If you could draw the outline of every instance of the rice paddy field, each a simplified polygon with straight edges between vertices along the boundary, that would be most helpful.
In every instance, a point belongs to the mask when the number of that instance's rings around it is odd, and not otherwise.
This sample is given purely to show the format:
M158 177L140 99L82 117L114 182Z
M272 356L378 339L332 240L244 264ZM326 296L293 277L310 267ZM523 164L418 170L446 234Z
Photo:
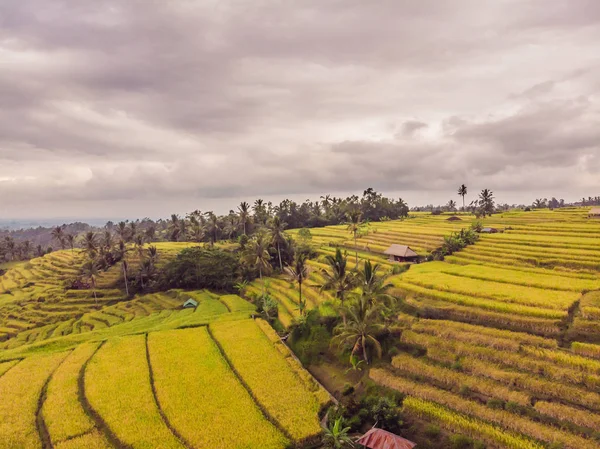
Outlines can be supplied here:
M0 349L10 349L21 345L56 337L101 329L137 317L149 315L160 310L171 309L179 305L178 301L165 294L152 295L127 301L121 265L117 264L98 275L96 297L91 289L71 289L72 282L81 275L81 267L85 259L84 254L80 251L63 250L54 252L27 262L16 263L0 277ZM176 256L179 251L194 244L183 242L157 242L158 255L157 266L161 267ZM126 256L131 274L139 264L139 253L131 249Z
M318 413L332 398L302 366L267 322L254 318L255 306L238 295L220 295L207 291L170 291L126 298L117 266L98 276L98 304L89 290L69 290L69 282L79 271L83 257L79 252L59 251L29 262L13 264L0 279L0 436L0 447L110 448L117 447L150 448L158 439L165 448L281 448L313 441L320 432ZM381 264L393 286L392 293L405 303L395 325L398 350L388 361L380 361L367 372L371 383L403 393L403 412L414 420L473 437L492 448L600 448L600 221L588 219L585 208L531 211L510 211L483 219L483 226L496 228L501 232L481 235L478 242L442 260L413 264L404 272L382 253L392 243L408 245L423 256L441 245L444 237L476 222L475 216L458 214L460 220L448 221L449 215L413 214L407 220L369 224L356 241L344 226L311 229L311 242L319 256L309 262L311 273L303 286L303 298L309 308L319 308L323 314L334 313L336 300L321 288L327 255L333 255L337 246L348 252L348 268L367 259ZM282 276L253 281L243 294L247 299L266 290L277 301L280 325L288 328L300 315L298 285ZM160 244L160 263L165 263L190 243ZM199 302L196 308L180 309L189 297ZM130 266L135 267L136 255L131 251Z
M336 301L320 291L325 255L334 253L337 246L348 252L348 267L354 267L357 250L359 262L368 259L381 264L389 272L393 295L404 300L406 312L398 317L400 351L389 364L381 363L368 374L372 381L405 394L404 411L415 418L483 441L488 447L521 448L600 448L600 220L587 219L588 209L565 208L556 210L510 211L480 220L484 227L494 227L500 232L480 235L478 242L442 260L415 264L402 274L393 274L393 266L382 253L393 243L407 245L423 256L441 245L444 236L471 226L477 220L471 215L455 214L461 219L449 221L449 215L413 214L403 221L370 223L356 242L344 225L311 229L311 242L320 255L311 265L313 270L305 290L308 307L323 307ZM279 301L281 322L285 325L299 315L297 288L286 279L272 279L267 282L269 292ZM258 293L262 285L256 282L250 289Z
M220 296L207 291L174 291L161 295L145 295L124 304L134 304L131 308L108 306L100 311L107 316L121 317L111 325L84 332L52 337L0 351L0 448L205 448L283 448L316 440L320 434L319 411L331 400L330 396L291 355L272 328L264 321L252 318L255 307L236 295ZM181 309L181 305L191 297L198 302L197 308ZM148 309L136 317L137 307ZM149 303L164 309L151 311Z

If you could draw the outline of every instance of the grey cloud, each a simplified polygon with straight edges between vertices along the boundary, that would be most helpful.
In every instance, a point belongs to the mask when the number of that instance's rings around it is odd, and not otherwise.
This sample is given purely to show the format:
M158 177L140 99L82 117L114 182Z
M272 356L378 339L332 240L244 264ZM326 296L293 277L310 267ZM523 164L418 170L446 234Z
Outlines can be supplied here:
M600 8L592 1L542 0L488 2L461 0L456 2L383 0L379 1L232 2L65 1L26 0L0 3L0 189L5 215L34 214L41 203L72 210L83 203L97 204L100 214L111 216L111 202L125 209L138 203L154 209L141 214L168 214L175 198L201 203L206 200L255 196L317 195L326 191L359 191L368 186L405 193L409 202L417 191L453 190L458 181L508 190L547 186L549 175L576 198L590 188L589 177L567 176L566 172L587 174L598 166L599 118L597 43L600 37Z

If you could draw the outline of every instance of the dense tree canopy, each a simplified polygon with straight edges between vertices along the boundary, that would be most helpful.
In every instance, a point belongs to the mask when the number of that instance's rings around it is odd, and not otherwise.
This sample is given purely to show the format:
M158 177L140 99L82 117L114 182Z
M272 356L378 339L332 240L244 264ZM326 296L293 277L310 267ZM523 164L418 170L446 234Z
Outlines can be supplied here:
M176 259L168 263L163 270L161 282L166 288L182 288L199 289L208 288L220 290L231 290L239 272L239 264L238 257L233 253L214 248L210 249L198 247L191 247L183 250L177 255Z

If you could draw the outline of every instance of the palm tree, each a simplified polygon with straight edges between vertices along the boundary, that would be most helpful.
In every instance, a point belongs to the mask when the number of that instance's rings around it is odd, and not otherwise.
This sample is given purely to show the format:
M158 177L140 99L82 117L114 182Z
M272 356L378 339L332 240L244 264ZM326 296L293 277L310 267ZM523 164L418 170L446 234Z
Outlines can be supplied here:
M220 228L218 221L218 218L212 211L205 214L208 218L206 227L210 240L212 246L217 242Z
M349 221L347 229L349 232L353 234L354 241L356 253L356 269L358 269L358 255L357 238L360 228L363 224L361 220L362 214L359 209L354 209L347 213L347 217Z
M93 231L89 231L84 235L83 246L84 250L88 253L89 257L92 259L95 257L97 249L96 235Z
M238 208L240 220L240 225L241 223L243 227L243 231L244 235L247 235L247 223L249 215L249 211L250 207L248 203L244 201L245 202L241 202Z
M388 304L394 301L394 297L386 292L393 287L393 284L386 282L387 275L378 275L378 273L381 269L381 265L377 264L372 264L370 260L366 260L363 267L364 268L357 273L357 284L361 287L361 291L360 295L366 298L369 305L380 304Z
M276 246L278 255L279 263L281 271L283 271L283 268L281 254L281 244L285 244L286 238L284 232L285 227L288 225L280 220L279 216L274 216L269 223L269 227L271 234L272 239L272 243Z
M454 211L456 208L456 203L455 201L451 199L447 204L448 210L450 211Z
M60 244L61 248L61 249L65 249L65 240L64 225L62 226L57 226L52 229L51 233L53 240L55 240Z
M133 241L137 233L137 226L136 222L131 221L129 224L128 241Z
M82 268L84 276L88 278L92 287L95 300L97 306L96 283L96 278L98 274L98 270L96 265L93 260L88 260L83 266Z
M122 241L127 241L128 237L128 231L126 222L122 221L117 224L117 228L116 231Z
M481 211L484 217L487 215L492 215L494 208L495 203L494 202L493 192L487 189L483 189L479 195L479 199L478 203Z
M273 269L270 263L270 255L268 250L269 244L268 233L264 232L259 232L247 244L242 257L242 261L252 268L258 269L260 278L262 282L262 292L264 296L265 287L262 273L267 274Z
M134 239L134 244L138 252L138 254L140 258L140 260L143 259L144 240L144 236L141 234L136 235Z
M149 259L155 266L157 259L158 261L158 254L157 247L153 245L150 245L147 250Z
M178 241L181 230L179 222L180 222L180 219L178 215L174 214L171 215L171 220L168 226L168 228L170 236L170 240L173 241Z
M303 253L297 252L294 258L293 266L287 266L285 270L289 277L298 283L299 293L299 308L302 315L305 315L306 311L306 302L302 300L302 284L304 280L308 278L309 274L309 267L307 263L307 255Z
M365 296L360 296L351 306L345 308L345 312L346 320L337 326L334 330L335 335L332 340L332 343L336 343L341 346L348 346L352 348L351 353L351 357L360 353L367 364L369 363L368 351L368 347L372 347L379 358L382 354L382 347L376 337L377 332L384 326L379 323L382 311L382 304L371 303L369 298Z
M342 307L343 307L345 298L347 292L354 288L355 281L353 276L347 269L347 255L337 248L336 251L335 256L329 255L325 256L325 262L329 265L329 269L322 269L322 274L325 279L325 283L321 286L321 290L333 290L336 298L340 300Z
M154 265L150 259L142 260L139 271L140 281L141 288L144 289L145 287L144 279L151 281L154 276L156 271Z
M102 237L102 246L108 251L112 250L113 242L113 238L112 234L110 230L106 229L103 234Z
M462 197L463 205L463 213L465 210L465 197L467 193L467 186L464 184L463 184L459 187L458 191L458 195Z
M156 226L153 224L151 224L146 228L145 233L145 234L147 241L151 242L154 241L154 240L156 236Z
M327 426L322 425L323 430L322 442L325 448L335 449L350 448L355 446L349 434L351 427L343 427L343 418L339 417Z
M76 238L74 234L67 234L66 236L66 240L72 252L74 251L75 244L76 242Z

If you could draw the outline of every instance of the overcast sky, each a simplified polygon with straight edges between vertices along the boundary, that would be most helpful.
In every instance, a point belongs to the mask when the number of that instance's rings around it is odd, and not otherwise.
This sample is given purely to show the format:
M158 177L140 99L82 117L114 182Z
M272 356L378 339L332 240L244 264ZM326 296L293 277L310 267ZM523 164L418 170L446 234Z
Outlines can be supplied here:
M371 0L234 1L170 0L2 0L0 6L0 217L156 217L198 209L225 212L244 199L318 198L321 193L361 193L367 186L407 200L410 205L458 200L456 189L463 182L469 186L469 198L482 188L491 188L500 202L530 202L537 196L561 196L568 200L600 194L600 0Z

